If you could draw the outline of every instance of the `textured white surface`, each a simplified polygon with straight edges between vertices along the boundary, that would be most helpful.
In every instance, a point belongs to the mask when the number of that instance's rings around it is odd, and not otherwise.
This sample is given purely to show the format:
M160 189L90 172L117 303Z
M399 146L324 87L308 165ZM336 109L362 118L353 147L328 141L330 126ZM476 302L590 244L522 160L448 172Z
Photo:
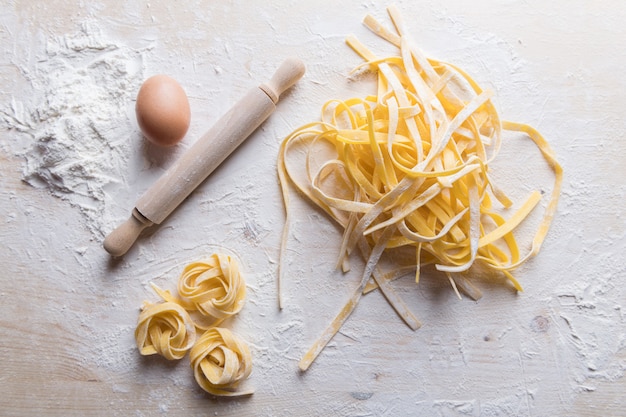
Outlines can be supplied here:
M626 165L625 7L618 1L527 1L397 1L420 47L429 55L458 64L484 86L494 88L502 117L536 126L551 143L566 173L558 214L540 254L516 273L526 292L516 295L507 288L480 283L485 296L478 302L457 299L446 282L427 274L416 288L410 277L393 283L425 325L415 333L405 326L378 292L365 296L347 323L305 375L298 372L297 361L341 307L359 277L358 265L345 277L333 269L340 233L321 213L296 197L289 246L288 281L284 283L285 310L277 311L275 281L283 212L276 175L276 158L280 140L294 128L315 119L326 99L367 95L371 86L367 78L348 79L349 71L361 61L343 42L348 33L384 51L384 46L360 24L367 12L387 22L384 1L257 2L157 1L30 2L4 0L0 20L0 109L1 131L0 236L3 246L0 262L0 415L217 415L284 416L298 415L569 416L624 416L626 381L625 267L626 227L624 212ZM246 308L229 325L252 343L254 370L248 384L257 390L251 398L219 401L204 394L194 383L187 359L175 364L139 356L132 339L139 307L144 299L156 300L148 282L172 289L184 264L218 250L230 251L241 257L249 288ZM298 55L308 66L304 79L284 97L275 114L162 225L152 230L121 260L111 260L101 246L103 235L128 216L136 199L165 168L248 89L266 80L284 56ZM45 182L39 189L23 182L25 165L42 125L60 127L41 115L52 108L88 118L69 118L84 129L85 120L98 119L89 106L88 91L106 113L102 138L118 137L103 164L77 164L114 177L111 183L97 175L64 193ZM163 151L144 144L134 121L132 97L143 77L164 72L179 80L189 94L192 111L191 130L178 149ZM499 183L519 199L536 184L551 186L551 178L537 152L521 137L512 135L502 148ZM106 65L123 65L122 76L92 80L90 74L111 74ZM70 158L78 159L91 149L88 142L70 149ZM92 85L111 87L110 97L98 96ZM54 98L67 99L79 108L66 108Z

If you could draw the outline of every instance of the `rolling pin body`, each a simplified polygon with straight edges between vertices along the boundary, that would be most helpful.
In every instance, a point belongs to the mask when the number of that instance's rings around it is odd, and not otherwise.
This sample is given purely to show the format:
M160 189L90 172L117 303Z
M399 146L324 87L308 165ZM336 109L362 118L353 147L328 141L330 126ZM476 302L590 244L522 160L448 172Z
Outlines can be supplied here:
M276 105L260 87L251 90L234 106L208 131L187 150L143 195L137 202L135 208L146 218L158 225L173 212L184 199L216 169L274 110Z
M199 139L141 196L127 221L114 230L105 238L104 247L112 256L120 256L127 252L143 229L154 224L159 224L173 212L189 195L199 185L255 130L265 121L274 110L280 95L304 75L304 65L298 59L287 59L278 69L269 82L251 90L217 121L215 125Z

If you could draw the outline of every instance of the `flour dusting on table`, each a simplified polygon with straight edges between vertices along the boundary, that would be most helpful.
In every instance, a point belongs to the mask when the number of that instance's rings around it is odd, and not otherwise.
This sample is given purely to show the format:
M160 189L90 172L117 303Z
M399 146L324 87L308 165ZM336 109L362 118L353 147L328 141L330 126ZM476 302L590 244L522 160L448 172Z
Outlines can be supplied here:
M14 62L32 88L32 92L23 95L25 102L14 97L9 105L1 109L1 127L17 131L15 142L8 144L13 152L24 157L23 180L30 185L47 189L53 195L69 202L84 214L88 228L96 235L103 235L109 227L107 206L113 203L104 190L108 184L124 181L130 148L129 133L133 130L126 112L143 78L142 53L107 38L95 23L85 22L78 32L40 42L40 50L34 52L37 62L34 66L27 62Z

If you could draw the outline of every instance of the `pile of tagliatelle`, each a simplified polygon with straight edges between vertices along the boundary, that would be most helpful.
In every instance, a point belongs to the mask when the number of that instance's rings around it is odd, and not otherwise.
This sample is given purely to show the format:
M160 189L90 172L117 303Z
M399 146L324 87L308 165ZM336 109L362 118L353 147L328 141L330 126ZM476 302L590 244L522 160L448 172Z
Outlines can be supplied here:
M344 229L338 264L345 271L349 269L348 258L356 249L366 261L360 283L343 308L301 360L299 366L303 372L307 369L348 318L365 292L378 288L403 320L414 330L421 325L389 283L413 270L417 283L422 265L431 264L447 278L458 295L460 290L476 300L482 295L470 281L479 274L490 274L504 278L518 291L522 288L511 272L539 251L556 210L562 179L562 170L546 140L531 126L501 120L491 100L493 93L483 89L463 71L453 65L425 57L412 41L396 7L389 7L388 12L395 29L394 33L368 15L363 23L377 35L399 48L399 55L382 58L376 55L351 35L346 43L366 61L354 71L367 68L377 74L377 95L343 101L332 100L323 105L321 121L299 127L283 141L278 158L278 172L287 213L279 265L283 264L289 224L289 192L291 185L322 209ZM490 179L489 166L499 152L502 130L523 132L533 141L555 174L555 182L542 219L528 252L522 255L513 233L541 200L542 194L536 190L507 218L497 213L491 204L494 197L502 206L501 213L514 205ZM397 249L410 253L410 262L383 271L381 257ZM302 149L307 147L306 164L289 163L294 148ZM279 305L281 301L280 280L285 271L279 271ZM320 163L321 154L329 156Z
M232 256L216 253L204 260L190 263L184 269L178 280L178 297L152 284L153 288L163 301L157 303L145 302L142 307L135 332L137 347L142 355L160 355L169 360L180 360L189 352L191 366L195 379L201 388L212 395L233 397L253 394L253 390L238 390L239 385L250 376L252 368L252 358L247 342L238 335L226 328L220 326L223 321L238 314L243 306L246 294L245 282L239 270L238 262ZM196 328L203 332L198 338Z

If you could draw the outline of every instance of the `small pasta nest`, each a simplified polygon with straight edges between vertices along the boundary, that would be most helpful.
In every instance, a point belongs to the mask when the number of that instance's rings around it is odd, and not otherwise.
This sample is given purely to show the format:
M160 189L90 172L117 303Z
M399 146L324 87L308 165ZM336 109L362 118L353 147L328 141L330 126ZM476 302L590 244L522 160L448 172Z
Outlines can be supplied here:
M155 303L145 303L139 316L138 322L135 333L136 342L141 354L146 355L158 354L169 360L181 359L194 344L196 336L195 326L186 310L174 302Z
M190 352L191 366L193 370L195 379L204 390L214 395L221 396L238 396L252 394L252 391L236 391L237 386L251 374L252 362L250 351L246 342L239 336L227 329L217 327L208 330L201 336Z
M204 330L217 326L226 319L235 315L241 311L246 297L246 288L244 279L240 272L238 264L233 257L222 254L213 254L208 259L191 263L185 267L178 281L177 286L179 297L173 296L169 291L165 291L153 285L154 289L164 300L178 303L193 314L196 326Z

